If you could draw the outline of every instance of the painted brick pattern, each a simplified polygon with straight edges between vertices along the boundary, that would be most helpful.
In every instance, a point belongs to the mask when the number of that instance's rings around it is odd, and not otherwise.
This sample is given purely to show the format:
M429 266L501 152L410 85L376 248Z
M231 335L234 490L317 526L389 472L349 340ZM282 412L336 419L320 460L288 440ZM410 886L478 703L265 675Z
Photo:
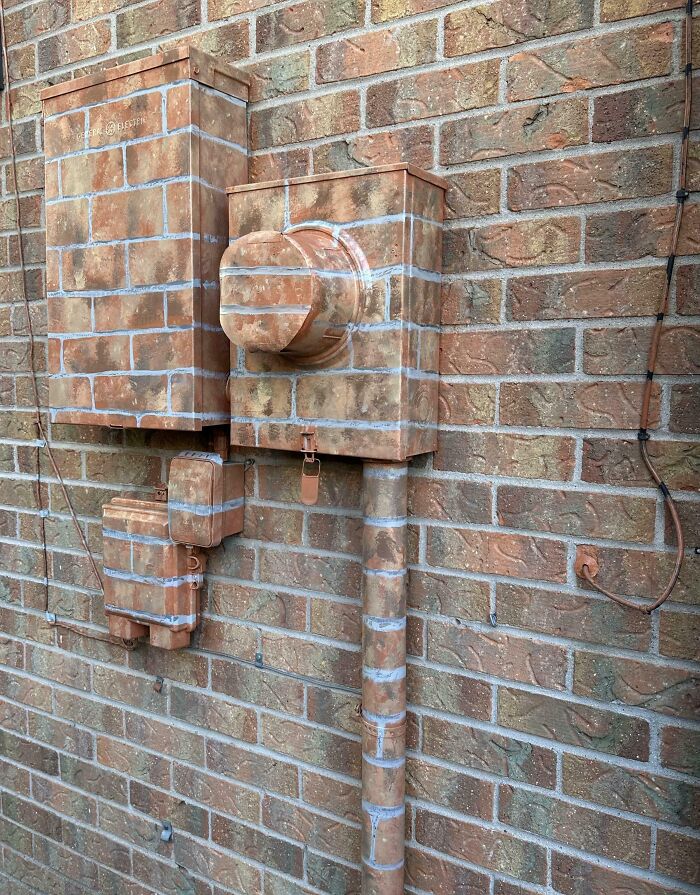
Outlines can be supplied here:
M221 322L231 341L231 444L301 450L303 432L312 420L319 453L400 461L435 449L437 442L441 248L445 182L401 165L347 172L344 176L325 175L232 190L230 197L230 244L221 261ZM266 229L257 233L257 221L266 220ZM272 245L269 228L280 234Z
M148 636L151 644L162 649L176 649L190 644L190 632L196 628L200 617L200 593L203 582L202 568L205 564L194 551L174 541L170 534L168 509L163 502L115 498L103 507L103 568L105 587L105 611L108 616L110 633L117 637L132 639ZM124 681L112 681L109 687L123 689Z
M621 609L579 585L571 567L578 542L598 545L605 583L631 593L655 591L669 572L671 544L659 497L643 473L634 439L643 349L664 277L680 126L682 0L521 0L453 3L442 0L208 0L144 0L10 0L6 3L28 276L39 366L45 366L43 150L39 90L55 82L187 42L247 69L252 78L250 174L255 181L406 161L448 179L438 452L410 465L408 549L407 887L409 895L689 895L697 890L698 705L697 677L699 420L696 352L699 204L689 199L655 409L653 452L686 520L690 552L672 602L651 618ZM64 632L58 641L41 616L43 562L33 484L36 457L24 318L21 310L6 127L0 129L0 889L14 895L62 892L143 895L338 895L359 892L360 804L361 469L355 461L325 460L316 507L300 505L298 460L251 449L244 534L211 553L196 649L171 653L147 647L132 654ZM52 424L56 453L87 535L99 555L102 505L117 495L149 493L177 452L204 447L197 435ZM47 460L41 455L52 609L102 629L105 618ZM116 174L107 164L68 180L71 199L79 203L85 183ZM176 827L172 844L158 838L164 818ZM321 681L274 675L269 666ZM698 185L696 150L692 151L691 184Z
M246 82L233 70L216 67L196 51L186 55L178 50L121 68L112 79L85 78L77 85L58 85L43 92L47 180L46 219L49 350L49 401L54 421L132 427L199 429L227 418L224 392L229 349L218 324L217 261L226 244L225 186L246 180Z

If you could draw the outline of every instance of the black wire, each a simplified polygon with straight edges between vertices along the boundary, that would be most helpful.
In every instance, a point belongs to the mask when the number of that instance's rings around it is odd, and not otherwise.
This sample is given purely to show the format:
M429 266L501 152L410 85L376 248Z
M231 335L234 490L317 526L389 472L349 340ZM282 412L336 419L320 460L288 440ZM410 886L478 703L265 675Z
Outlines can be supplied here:
M330 682L311 676L284 670L265 664L261 658L255 661L236 656L194 646L190 646L187 651L226 660L262 671L268 672L282 677L325 688L355 695L361 695L361 689Z

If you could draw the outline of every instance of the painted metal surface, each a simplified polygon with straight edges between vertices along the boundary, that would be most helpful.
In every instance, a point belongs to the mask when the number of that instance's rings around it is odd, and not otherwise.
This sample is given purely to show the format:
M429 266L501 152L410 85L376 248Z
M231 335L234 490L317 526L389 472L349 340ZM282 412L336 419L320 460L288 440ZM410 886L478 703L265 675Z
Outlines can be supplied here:
M242 463L225 461L216 453L189 451L176 456L171 463L168 484L168 517L170 537L175 541L207 548L217 546L224 538L242 531L244 507L244 479Z
M436 448L442 228L445 182L408 165L390 166L243 186L229 190L230 245L221 263L222 324L232 341L230 396L232 444L301 451L303 431L314 425L319 453L398 461Z
M404 870L406 704L406 591L408 574L406 551L407 521L407 464L365 463L363 471L363 572L362 709L362 839L363 895L399 895L403 892Z
M218 263L226 245L226 186L247 181L247 143L246 124L247 76L191 48L177 49L46 89L42 94L46 156L47 285L49 329L49 402L53 421L119 426L195 430L228 419L225 389L228 366L228 343L219 325Z
M174 541L169 534L167 505L163 502L114 497L103 509L103 554L105 597L105 611L108 615L110 632L116 636L134 639L148 635L152 644L169 650L189 645L191 631L195 629L199 621L200 596L204 567L203 558L196 550Z

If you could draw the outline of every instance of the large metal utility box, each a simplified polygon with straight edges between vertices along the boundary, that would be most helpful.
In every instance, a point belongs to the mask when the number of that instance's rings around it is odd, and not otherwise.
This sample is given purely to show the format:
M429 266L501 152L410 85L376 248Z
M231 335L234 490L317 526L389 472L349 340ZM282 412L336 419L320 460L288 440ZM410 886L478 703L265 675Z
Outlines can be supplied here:
M221 261L221 322L232 343L231 399L231 444L297 451L313 447L321 453L398 461L437 448L438 372L443 210L446 181L409 165L396 164L230 188L230 244Z
M229 363L229 344L219 324L218 266L228 238L226 187L247 182L246 75L193 49L181 48L50 87L42 93L46 166L47 279L49 326L49 401L53 420L60 422L194 430L229 419L225 389Z

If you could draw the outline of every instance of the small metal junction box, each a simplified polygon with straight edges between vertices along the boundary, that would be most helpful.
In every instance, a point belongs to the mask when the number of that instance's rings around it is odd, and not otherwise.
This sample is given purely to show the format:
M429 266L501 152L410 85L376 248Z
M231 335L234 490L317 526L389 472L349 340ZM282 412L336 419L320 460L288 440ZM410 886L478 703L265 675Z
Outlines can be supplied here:
M58 422L194 430L229 419L225 390L230 348L219 324L219 262L227 241L227 185L247 182L246 108L248 76L191 48L180 48L47 88L42 92L46 162L47 283L49 343L49 402L53 419Z
M239 462L224 461L217 453L186 452L174 458L171 462L168 485L168 515L170 538L180 543L208 548L219 545L224 538L242 531L244 508L244 465Z
M166 649L176 649L189 645L191 632L199 623L200 593L203 582L204 558L197 549L174 542L169 533L167 504L162 502L113 497L103 508L103 559L105 594L105 611L108 615L110 633L115 636L132 639L149 635L151 644Z
M442 233L445 181L409 165L400 164L230 188L229 193L229 246L221 261L221 323L232 344L230 394L232 444L300 451L304 445L303 435L313 429L317 452L395 461L436 449Z

